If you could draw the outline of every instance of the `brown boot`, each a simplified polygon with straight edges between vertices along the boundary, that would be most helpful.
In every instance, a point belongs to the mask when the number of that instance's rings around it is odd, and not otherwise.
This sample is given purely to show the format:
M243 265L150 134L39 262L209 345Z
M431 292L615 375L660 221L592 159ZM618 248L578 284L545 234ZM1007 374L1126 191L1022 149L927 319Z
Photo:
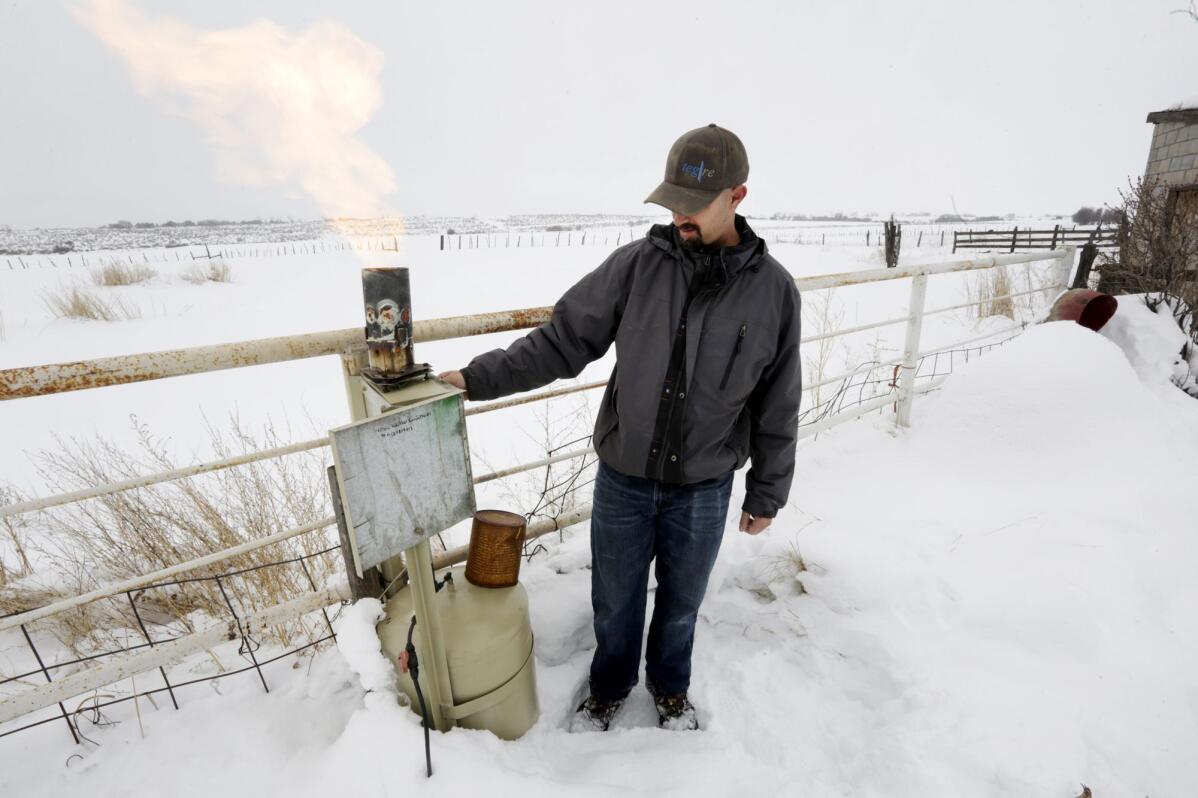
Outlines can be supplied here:
M658 715L658 724L660 728L678 731L699 730L696 709L689 700L686 692L671 694L662 693L652 682L646 685L653 698Z
M601 699L589 694L586 699L582 702L572 717L569 732L600 731L607 731L614 717L623 704L623 699L609 701Z

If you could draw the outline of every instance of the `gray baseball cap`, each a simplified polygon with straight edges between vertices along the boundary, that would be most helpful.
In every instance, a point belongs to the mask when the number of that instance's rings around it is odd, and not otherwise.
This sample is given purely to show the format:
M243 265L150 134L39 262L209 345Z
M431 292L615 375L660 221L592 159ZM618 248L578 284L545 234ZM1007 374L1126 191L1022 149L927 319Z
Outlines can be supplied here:
M684 133L673 145L667 157L664 181L648 196L644 203L655 203L680 214L689 215L699 212L713 201L722 190L743 184L747 179L749 171L748 157L743 144L735 134L713 123Z

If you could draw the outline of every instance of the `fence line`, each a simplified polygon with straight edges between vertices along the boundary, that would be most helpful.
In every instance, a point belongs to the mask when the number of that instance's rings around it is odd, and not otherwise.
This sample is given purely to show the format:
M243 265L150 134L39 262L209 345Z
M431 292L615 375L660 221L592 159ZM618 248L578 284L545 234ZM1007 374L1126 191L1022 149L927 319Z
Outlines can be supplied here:
M350 598L348 584L343 581L332 587L312 592L286 602L272 606L225 624L218 624L196 633L162 643L147 651L119 653L101 667L81 670L62 679L5 699L0 705L0 724L95 688L116 682L145 671L173 663L192 653L210 648L228 640L251 638L261 630Z
M222 671L213 675L172 683L163 665L157 666L165 687L138 691L134 683L134 694L102 702L98 696L89 701L87 709L98 716L101 708L164 692L169 693L173 707L179 709L177 689L202 682L208 682L256 669L265 690L269 692L262 666L336 638L327 609L320 607L328 633L266 660L258 660L255 655L250 666L226 671L217 659ZM131 590L123 593L145 642L133 644L49 664L45 663L26 625L20 627L25 641L38 666L33 670L0 679L2 685L41 674L49 686L55 682L49 671L92 662L104 658L155 647L178 638L156 639L150 634ZM215 582L220 586L221 580L284 565L297 564L312 590L316 591L317 587L306 561L337 551L338 545L321 550L288 559L264 563L220 574L171 580L145 585L138 589L139 595L147 590L173 587L203 581ZM78 727L78 717L83 707L69 714L60 699L58 703L59 714L0 733L0 738L63 719L77 744L81 738L88 739ZM221 592L230 615L244 633L241 637L242 652L255 646L252 630L239 623L237 614L222 586ZM49 707L54 701L42 700L43 708ZM44 695L30 692L20 696ZM227 639L238 639L238 635L231 635ZM0 706L8 706L7 699Z
M104 485L85 490L0 507L0 517L71 503L84 499L181 478L259 460L278 457L327 445L328 439L324 438L243 455L218 461ZM334 518L330 517L311 525L281 532L176 566L92 591L41 609L6 619L0 619L0 632L116 593L135 588L150 581L224 560L334 523ZM796 279L796 283L804 283L812 287L823 286L830 281L835 284L858 284L891 280L909 276L924 281L930 275L995 267L995 263L985 264L973 260L911 267ZM809 341L841 336L900 322L920 322L925 314L921 298L918 308L913 304L909 316L845 329L811 337ZM487 481L569 458L564 455L531 464L521 464L505 470L480 477L476 482ZM546 394L561 395L597 387L606 381L600 381L520 398L524 401L545 398ZM904 364L907 372L917 367L915 360L928 354L918 352L918 341L913 350L902 358L878 365ZM808 390L848 378L860 373L860 369L807 386ZM1024 255L990 259L1010 263L1023 263L1042 258ZM476 412L484 412L511 404L497 402L487 406L470 409ZM998 333L988 333L976 338L950 345L957 346L991 337ZM58 385L44 386L43 393L57 392ZM1031 294L1052 289L1045 288L1019 294ZM983 300L954 307L963 307L992 300ZM145 380L161 378L154 376L142 376ZM938 313L953 308L941 308L934 311ZM241 345L231 344L225 346L236 347ZM528 309L534 312L545 309ZM40 370L48 367L33 367ZM274 345L266 343L268 349Z
M341 330L80 361L0 370L0 401L149 380L337 354L362 345L362 327ZM813 290L988 268L1063 258L1061 251L991 256L894 268L847 272L794 279L799 290ZM534 327L550 319L552 306L532 308L426 320L414 322L413 339L416 343Z
M367 253L399 253L404 236L370 236L331 237L280 242L195 243L136 247L126 249L0 253L8 272L60 268L92 268L114 262L135 265L174 263L188 264L198 260L313 255L344 252ZM438 251L497 249L621 246L645 234L635 227L603 226L572 230L483 231L468 233L411 233L410 237L438 238ZM1096 240L1103 246L1108 246L1115 228L1064 227L1060 225L1048 230L1020 229L1008 230L978 229L969 223L952 224L904 222L904 242L908 248L936 247L971 248L964 240L994 238L995 242L982 248L1009 249L1013 231L1021 245L1031 235L1043 249L1089 242L1097 230L1102 231ZM883 222L869 224L771 228L769 219L762 219L758 235L771 244L881 247L884 241ZM1061 232L1057 240L1052 238L1053 229Z
M1118 247L1118 230L1114 228L1103 229L1100 224L1090 230L1065 229L1058 225L1051 229L1038 230L1014 228L1008 231L990 229L985 231L956 231L953 235L953 253L960 249L1004 250L1011 252L1021 249L1036 249L1049 250L1068 245L1091 245L1107 248Z
M0 724L58 703L63 713L0 733L2 737L64 718L78 743L78 730L61 704L62 699L156 668L161 671L166 687L144 691L112 701L96 704L98 708L165 691L172 692L176 688L257 669L268 692L260 666L335 638L328 616L329 634L246 668L189 681L171 683L163 669L167 665L228 640L253 638L254 632L350 600L348 585L341 582L329 588L313 591L290 601L260 610L240 619L233 612L233 621L224 625L216 624L202 631L164 641L152 642L49 666L59 668L103 657L113 658L101 667L78 672L57 682L52 681L0 703ZM531 541L588 520L591 514L591 507L587 505L527 525L525 541ZM433 559L433 568L440 569L465 561L469 549L468 545L438 553ZM0 684L40 673L49 676L45 665L39 669L6 679ZM256 566L253 570L300 561L305 557ZM24 632L40 665L41 659L31 638ZM240 572L201 578L215 581ZM337 549L333 547L307 557L321 556Z
M386 236L365 239L349 238L305 239L288 242L238 243L198 243L170 246L158 245L125 249L19 253L3 255L8 271L22 271L52 268L90 268L113 263L126 263L130 266L169 263L191 263L198 260L309 255L343 252L400 252L400 236Z
M397 236L303 239L288 242L238 243L196 243L172 246L157 245L127 249L36 252L0 253L9 272L59 268L91 268L113 263L126 263L130 266L171 263L189 264L198 260L311 255L345 252L368 253L399 253L405 237ZM617 246L631 241L639 235L635 228L598 227L570 232L569 237L563 239L557 231L521 231L464 233L460 234L414 233L413 237L438 237L440 250L516 248L555 248L563 246Z
M882 382L871 378L855 386L846 381L834 405L825 403L812 420L800 420L800 437L807 437L894 402L900 424L906 425L913 399L938 387L947 376L935 373L918 385L919 369L929 356L938 358L947 347L957 347L1017 330L1023 326L996 331L923 353L919 348L919 334L924 316L991 300L926 311L923 304L928 277L1040 261L1057 261L1055 285L1010 296L1030 295L1066 285L1074 251L1069 248L1048 253L1002 256L795 279L800 289L813 290L912 278L912 294L907 316L813 336L806 343L906 321L908 325L907 345L901 360L867 365L866 372L890 365L896 366L885 395L865 399L865 386ZM337 353L355 346L362 330L356 328L288 339L273 339L93 361L0 371L0 400L27 397L102 385L160 379L171 376ZM47 668L41 667L49 683L26 694L15 705L7 698L0 722L58 703L65 719L67 714L60 702L76 688L87 689L114 681L96 681L167 664L195 649L189 645L212 644L235 633L247 637L253 624L272 624L319 608L313 602L335 603L342 596L341 587L318 591L313 584L314 592L239 620L230 602L235 626L214 627L192 636L192 643L164 644L91 670L52 683ZM282 532L0 620L0 632L103 598L109 598L153 582L333 525L332 517ZM432 340L531 327L548 320L551 308L528 309L416 322L415 341ZM239 466L253 456L276 457L324 445L319 439L170 472L100 487L111 492L149 485L148 479L183 478L179 471ZM592 446L479 476L476 483L593 454ZM591 389L605 383L594 382L469 409L481 413L526 401ZM589 518L589 506L533 525L539 534L546 534ZM464 556L464 547L441 555L439 568ZM857 403L846 405L843 398L852 387L859 387ZM864 370L860 368L834 379L849 380ZM81 500L75 493L60 504ZM66 494L34 501L63 499ZM58 371L74 371L64 379Z
M0 506L0 519L130 490L208 473L319 448L329 445L329 437L324 437L258 451L191 466L168 470L61 494ZM584 390L605 386L607 380L528 394L512 399L483 403L466 408L465 415L470 416L543 400Z

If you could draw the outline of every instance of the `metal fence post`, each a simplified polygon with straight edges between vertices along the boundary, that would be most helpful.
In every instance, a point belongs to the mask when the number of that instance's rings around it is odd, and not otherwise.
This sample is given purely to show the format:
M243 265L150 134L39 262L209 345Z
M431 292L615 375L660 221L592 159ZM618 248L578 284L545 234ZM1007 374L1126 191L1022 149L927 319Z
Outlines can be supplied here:
M214 579L234 620L235 625L241 637L241 650L237 653L241 654L248 653L251 662L258 675L266 693L270 691L255 653L259 644L249 635L251 630L248 624L243 624L234 607L223 584L221 576L217 575Z
M360 421L366 417L366 412L361 373L362 360L356 351L351 351L341 353L340 357L342 372L350 414L351 421Z
M899 395L896 424L902 428L910 425L911 408L914 397L915 370L918 366L918 359L928 277L922 274L913 277L910 298L904 355L899 383Z
M1067 290L1070 286L1070 279L1075 260L1076 247L1072 246L1064 246L1058 261L1056 279L1056 284L1062 290Z
M131 591L125 591L135 618L147 642L151 648L155 647L155 642L151 637L141 617ZM161 674L175 709L178 710L179 706L171 683L163 666L159 666L160 675Z
M38 665L49 684L53 682L48 669L45 665L25 625L21 623L20 628L29 647L34 655ZM73 723L61 701L56 703L58 703L62 717L67 724L74 741L76 744L80 744L80 739Z

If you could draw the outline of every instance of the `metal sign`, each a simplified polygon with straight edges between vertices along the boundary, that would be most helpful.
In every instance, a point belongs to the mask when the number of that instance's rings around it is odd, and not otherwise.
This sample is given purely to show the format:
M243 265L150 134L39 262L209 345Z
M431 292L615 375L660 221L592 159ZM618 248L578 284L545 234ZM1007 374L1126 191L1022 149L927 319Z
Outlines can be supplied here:
M386 413L381 416L330 431L330 438L356 569L359 574L473 515L476 507L466 437L463 404L460 391Z

